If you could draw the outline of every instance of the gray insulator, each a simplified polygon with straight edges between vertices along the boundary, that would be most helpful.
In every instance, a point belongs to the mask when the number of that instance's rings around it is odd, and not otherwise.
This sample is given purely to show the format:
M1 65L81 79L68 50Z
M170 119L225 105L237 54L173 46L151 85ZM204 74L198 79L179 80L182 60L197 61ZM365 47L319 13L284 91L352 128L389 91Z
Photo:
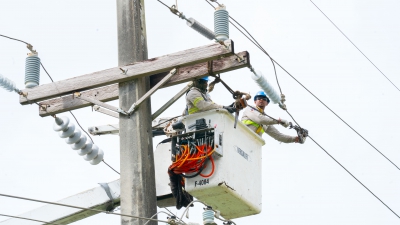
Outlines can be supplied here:
M26 58L25 71L25 87L27 88L31 88L39 85L40 77L40 59L37 54L34 54L32 53L27 55L29 56Z
M10 92L14 91L18 92L21 91L17 89L14 83L15 82L13 82L7 78L0 74L0 87L2 87L8 91Z
M75 125L69 122L71 121L66 117L57 117L53 126L53 131L59 132L59 136L62 138L65 138L65 142L70 145L73 150L76 150L79 155L83 156L84 160L89 161L91 165L96 165L102 161L104 156L104 152L97 146L88 141L87 142L87 137L84 133L83 135L80 130L75 130Z
M91 153L93 143L92 145L92 143L88 141L87 143L86 141L86 146L81 149L77 151L78 155L83 156L89 153L90 151Z
M80 141L81 137L81 131L79 130L77 130L73 133L74 134L65 139L65 142L68 144L74 144Z
M86 135L82 135L81 139L77 142L75 144L71 144L71 148L74 150L78 150L84 147L85 147L87 139Z
M67 127L59 132L59 137L62 138L67 138L73 135L75 130L75 125L73 124L68 124Z
M93 159L97 156L99 149L100 148L96 145L93 145L92 150L91 152L87 154L83 157L85 159L83 160L89 161Z
M206 209L202 214L203 214L203 224L206 225L216 225L216 223L214 221L214 212L211 210L210 209Z
M262 74L260 71L257 71L252 74L252 78L260 87L265 92L275 104L280 103L281 99L280 95L278 94L272 86Z
M229 39L229 14L224 5L220 7L217 7L214 13L214 26L215 38L220 41L224 41L228 39Z
M100 148L98 154L94 159L93 158L90 162L90 164L95 165L99 164L103 159L104 155L104 153Z
M186 23L187 25L201 34L210 40L213 40L215 36L214 32L209 29L202 24L200 23L196 20L190 17Z

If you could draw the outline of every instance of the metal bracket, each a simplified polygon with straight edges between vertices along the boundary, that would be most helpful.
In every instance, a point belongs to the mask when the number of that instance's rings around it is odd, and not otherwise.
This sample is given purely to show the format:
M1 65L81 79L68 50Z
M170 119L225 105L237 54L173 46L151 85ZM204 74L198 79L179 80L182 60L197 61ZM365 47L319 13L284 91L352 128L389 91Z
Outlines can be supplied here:
M93 108L95 111L111 116L117 118L119 118L119 115L118 114L102 108L100 106L96 105L94 105Z
M137 101L131 106L127 112L127 115L131 115L139 106L139 105L149 97L158 89L171 79L172 76L176 74L177 70L177 68L173 68L175 69L172 69L168 75L167 75L152 88L144 95Z
M89 102L102 107L105 108L109 109L109 110L124 114L124 115L128 115L128 113L121 109L110 105L102 102L98 100L94 99L81 95L81 93L80 92L76 92L72 95L76 98L81 99L85 101Z
M168 108L174 103L183 95L192 87L192 81L190 81L185 87L174 96L160 108L155 112L153 114L151 118L154 120L155 119Z
M111 211L113 211L115 207L114 206L114 200L111 193L110 189L107 183L99 183L99 184L105 191L108 197L110 198L111 202L109 206L108 206L106 210L110 212Z
M44 104L39 103L39 110L42 111L47 111L47 109L49 106L50 105Z

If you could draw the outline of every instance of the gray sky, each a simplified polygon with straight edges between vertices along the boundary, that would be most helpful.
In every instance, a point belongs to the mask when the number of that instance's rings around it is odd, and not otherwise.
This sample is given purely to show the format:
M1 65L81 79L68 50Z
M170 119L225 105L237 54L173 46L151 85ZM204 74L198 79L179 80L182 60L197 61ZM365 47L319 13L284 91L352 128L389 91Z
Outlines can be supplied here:
M400 162L398 139L400 92L381 75L309 1L286 0L282 1L224 1L219 3L225 3L230 14L250 31L275 60L398 166ZM279 143L265 135L266 144L263 148L262 188L263 211L257 215L234 220L238 224L375 224L400 224L400 220L309 139L304 145ZM42 62L55 81L61 80L117 66L117 38L115 1L28 1L16 0L0 2L0 33L31 43L38 52ZM120 178L117 174L103 164L92 166L72 151L52 129L53 118L40 118L36 105L20 106L17 95L0 89L0 100L0 193L16 195L51 201L56 201L94 187L100 182L107 182ZM278 78L286 98L289 111L300 124L309 130L311 136L393 210L400 216L400 171L390 163L338 119L283 71L278 69ZM400 88L400 42L399 1L343 0L330 1L316 0L314 1L336 24L396 85ZM208 40L186 26L185 22L175 16L155 0L145 1L149 57L155 57L211 43ZM28 51L22 43L0 38L0 73L14 81L19 88L23 88L25 56ZM249 50L252 65L277 87L271 61L231 26L230 38L234 40L236 52ZM213 29L213 9L203 0L182 1L178 3L180 11ZM254 93L259 90L247 68L221 75L233 89ZM119 171L119 136L95 136L93 141L105 151L105 160ZM83 127L116 123L116 119L94 112L89 108L73 111ZM42 204L0 197L0 213L15 215L37 208ZM170 97L180 90L182 85L158 91L152 98L152 111L156 110ZM120 217L100 214L75 224L120 224ZM214 102L226 105L232 102L231 96L220 84L212 94ZM185 106L182 98L161 116L177 116ZM290 120L289 116L276 105L271 104L266 111L272 116ZM200 206L192 210L190 220L199 223L202 211ZM51 81L41 70L41 85ZM294 135L294 131L278 127L282 132ZM169 5L175 4L175 0L163 0ZM152 145L156 146L160 139L155 139Z

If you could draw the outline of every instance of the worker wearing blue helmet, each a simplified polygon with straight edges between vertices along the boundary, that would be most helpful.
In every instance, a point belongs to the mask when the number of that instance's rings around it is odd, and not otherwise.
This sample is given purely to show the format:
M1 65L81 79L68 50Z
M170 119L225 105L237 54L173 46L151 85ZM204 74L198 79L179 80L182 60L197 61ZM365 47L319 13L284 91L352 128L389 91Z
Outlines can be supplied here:
M241 120L245 125L256 133L260 136L264 133L266 133L273 138L281 142L288 143L299 142L299 138L296 136L290 136L281 133L272 125L279 124L285 127L285 128L289 126L289 122L285 120L281 119L277 120L274 120L269 117L265 116L264 111L266 106L270 103L270 99L267 96L264 91L258 91L254 97L255 107L250 106L245 109L242 116Z
M193 85L190 89L186 96L187 114L191 114L205 111L213 109L216 109L223 108L227 110L231 113L235 112L236 108L229 106L225 106L219 105L213 102L210 97L207 91L208 83L209 79L208 76L196 79L193 80Z

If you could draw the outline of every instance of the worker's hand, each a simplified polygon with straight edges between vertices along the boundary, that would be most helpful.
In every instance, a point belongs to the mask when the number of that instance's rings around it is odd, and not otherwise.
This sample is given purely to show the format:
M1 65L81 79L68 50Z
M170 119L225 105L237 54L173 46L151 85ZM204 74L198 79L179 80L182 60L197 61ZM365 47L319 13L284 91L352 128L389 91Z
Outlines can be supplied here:
M302 136L303 137L298 136L296 139L298 141L295 141L301 144L304 144L306 140L306 137Z
M279 119L279 124L280 124L286 128L289 126L289 122L283 119Z
M236 108L229 106L223 106L224 110L225 109L230 113L234 113L236 110Z

